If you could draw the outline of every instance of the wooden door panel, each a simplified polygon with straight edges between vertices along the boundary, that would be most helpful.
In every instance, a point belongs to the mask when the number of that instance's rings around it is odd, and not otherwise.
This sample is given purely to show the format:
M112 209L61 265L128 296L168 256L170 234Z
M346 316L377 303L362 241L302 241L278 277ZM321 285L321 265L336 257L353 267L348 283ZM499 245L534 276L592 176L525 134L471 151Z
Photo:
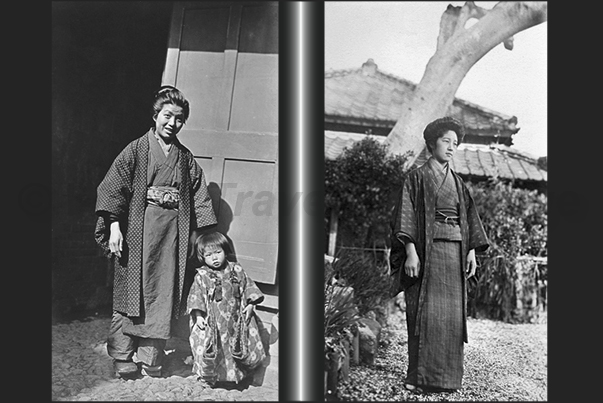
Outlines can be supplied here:
M179 47L181 51L222 52L227 48L227 40L230 16L230 6L226 5L215 5L203 7L204 3L198 3L199 9L194 6L184 8L182 19L181 41Z
M269 244L265 243L260 243L249 241L237 241L235 245L237 257L239 261L246 271L254 281L269 284L276 284L276 270L268 270L265 268L275 268L278 249L278 243L273 243Z
M246 269L253 273L252 277L264 282L274 284L276 272L266 268L275 267L278 238L278 193L274 193L274 184L277 179L276 172L278 168L276 163L227 159L224 162L223 178L221 183L222 197L220 208L220 212L225 208L232 213L232 220L228 228L228 235L233 241L237 258Z
M278 114L273 112L278 110L278 55L247 53L239 53L236 66L234 88L232 98L232 106L230 130L239 131L278 132Z
M189 51L181 51L175 86L181 89L189 101L191 108L190 119L186 122L187 128L208 129L226 129L225 120L222 116L230 108L230 91L233 81L233 75L228 66L234 66L233 62L227 63L228 59L226 53L197 52Z
M206 157L210 158L218 156L223 156L244 160L276 161L278 158L278 133L244 132L230 132L214 130L193 130L188 127L188 122L178 135L179 140L192 151L196 157Z
M212 171L212 158L210 157L201 157L195 156L195 158L196 162L200 165L203 170L205 174L206 181L209 183L210 179L210 175Z
M222 183L222 197L231 207L233 211L233 220L230 231L235 231L240 240L263 242L275 242L277 238L277 231L259 230L272 227L278 214L277 197L273 192L273 181L275 176L276 164L272 163L226 160L224 166L224 171Z
M247 5L242 6L241 17L238 50L243 53L278 54L278 5L275 1L271 4L267 2L263 4Z

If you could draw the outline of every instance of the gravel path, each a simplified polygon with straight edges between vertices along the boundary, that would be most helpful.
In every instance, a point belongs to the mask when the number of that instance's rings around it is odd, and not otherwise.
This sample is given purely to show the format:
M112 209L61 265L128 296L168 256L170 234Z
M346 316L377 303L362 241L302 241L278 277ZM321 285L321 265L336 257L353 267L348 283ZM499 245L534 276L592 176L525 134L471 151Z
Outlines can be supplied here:
M221 401L278 401L278 390L274 387L253 385L251 380L237 385L224 383L215 388L203 388L191 371L190 350L183 340L175 339L169 340L165 350L167 355L162 378L141 377L133 380L123 380L116 377L113 371L112 359L107 354L105 341L111 318L89 318L81 321L75 321L65 324L52 325L52 400L57 401L99 401L127 400L131 401L182 400Z
M400 309L393 309L388 321L388 326L384 328L385 340L381 345L374 367L356 366L351 367L349 382L339 385L339 399L351 401L403 400L420 401L547 401L547 324L512 324L496 321L469 318L468 325L469 343L465 345L465 370L462 389L453 393L438 393L417 395L403 389L402 382L406 374L407 364L406 322Z

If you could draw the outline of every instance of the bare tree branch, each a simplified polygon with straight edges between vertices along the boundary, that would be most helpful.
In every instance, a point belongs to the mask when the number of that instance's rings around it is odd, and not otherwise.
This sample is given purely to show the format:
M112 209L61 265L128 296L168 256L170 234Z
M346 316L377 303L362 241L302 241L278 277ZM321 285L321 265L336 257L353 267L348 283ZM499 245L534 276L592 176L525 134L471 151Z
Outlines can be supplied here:
M513 49L513 35L547 20L547 2L499 2L490 11L477 6L470 0L461 7L449 6L442 16L436 51L427 64L424 75L414 92L413 97L405 107L398 121L388 136L386 142L390 147L390 151L397 154L412 152L414 156L409 160L409 164L413 163L424 146L422 135L423 128L430 121L444 115L453 101L457 90L466 74L477 61L498 44L503 43L506 49ZM475 18L479 21L468 28L464 27L471 18Z

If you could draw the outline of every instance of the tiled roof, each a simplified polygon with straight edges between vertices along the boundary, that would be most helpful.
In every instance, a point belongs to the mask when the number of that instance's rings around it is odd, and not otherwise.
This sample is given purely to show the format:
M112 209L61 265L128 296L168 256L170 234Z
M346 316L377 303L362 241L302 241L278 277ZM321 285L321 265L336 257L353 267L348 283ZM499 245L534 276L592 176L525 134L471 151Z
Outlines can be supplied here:
M498 177L505 179L513 179L533 181L547 181L547 172L538 166L538 158L504 145L478 145L461 143L452 161L452 168L460 175L479 178ZM334 159L342 153L344 148L352 146L356 142L368 136L356 133L325 131L324 155L326 159ZM425 148L415 162L416 166L423 164L429 156ZM386 137L382 136L368 135L381 143L385 141Z
M325 73L325 122L353 124L368 127L393 127L400 115L404 105L409 101L416 84L404 79L379 71L375 63L370 58L361 68L340 70L332 70ZM517 118L499 113L458 98L456 97L447 114L455 117L464 123L467 133L480 136L489 135L497 135L503 137L509 137L520 129L516 127Z

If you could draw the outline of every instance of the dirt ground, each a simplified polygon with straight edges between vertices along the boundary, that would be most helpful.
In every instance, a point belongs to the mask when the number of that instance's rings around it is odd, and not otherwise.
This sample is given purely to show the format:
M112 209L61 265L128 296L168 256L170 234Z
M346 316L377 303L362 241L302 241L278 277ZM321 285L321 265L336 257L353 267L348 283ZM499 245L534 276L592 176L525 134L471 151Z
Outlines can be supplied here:
M465 344L465 370L462 389L452 393L415 394L403 388L402 382L406 375L407 365L406 323L403 313L398 309L390 309L388 324L383 330L383 338L374 366L352 366L348 383L340 383L336 400L353 401L373 401L396 400L427 401L547 401L547 324L510 324L498 321L468 318L469 343Z

